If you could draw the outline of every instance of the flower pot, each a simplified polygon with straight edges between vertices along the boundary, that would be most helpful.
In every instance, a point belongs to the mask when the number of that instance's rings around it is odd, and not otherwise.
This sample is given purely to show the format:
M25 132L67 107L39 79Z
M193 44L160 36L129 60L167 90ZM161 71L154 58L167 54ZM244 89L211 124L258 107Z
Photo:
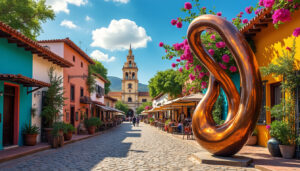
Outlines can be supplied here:
M36 139L37 135L38 134L24 134L24 144L27 146L32 146L36 145L37 141Z
M51 147L54 148L58 148L59 144L59 136L54 136L56 137L52 137L51 140Z
M64 136L62 135L59 136L58 144L61 148L64 144Z
M250 136L248 139L247 143L245 144L248 145L252 146L257 144L257 136Z
M95 132L96 126L91 126L89 127L88 128L88 133L90 134L94 134Z
M72 139L72 132L71 131L67 133L64 133L64 140L68 141Z
M295 151L295 145L279 145L280 151L282 155L282 157L286 159L290 159L293 158Z
M267 143L268 149L271 155L271 156L276 157L281 157L281 153L279 147L280 142L275 138L270 138L272 139L269 139Z
M45 141L49 143L50 143L52 135L51 134L51 133L53 129L54 128L44 128L45 137Z

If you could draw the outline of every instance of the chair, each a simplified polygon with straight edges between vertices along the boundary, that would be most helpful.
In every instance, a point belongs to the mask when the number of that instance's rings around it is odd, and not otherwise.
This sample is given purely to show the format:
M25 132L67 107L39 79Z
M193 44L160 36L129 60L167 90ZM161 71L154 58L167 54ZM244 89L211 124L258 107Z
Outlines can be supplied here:
M193 134L192 127L190 126L185 126L183 130L183 140L185 135L187 136L187 140L189 140L191 136L193 140Z

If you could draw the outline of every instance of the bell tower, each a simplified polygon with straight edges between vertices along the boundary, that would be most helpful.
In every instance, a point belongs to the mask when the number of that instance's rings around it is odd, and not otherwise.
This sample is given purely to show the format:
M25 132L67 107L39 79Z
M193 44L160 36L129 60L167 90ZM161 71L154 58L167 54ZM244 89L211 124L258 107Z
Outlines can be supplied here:
M130 46L129 51L128 53L126 62L124 64L122 71L123 71L122 90L122 101L128 105L134 112L136 108L137 108L139 104L138 101L138 68L134 60L134 56L132 52L131 45Z

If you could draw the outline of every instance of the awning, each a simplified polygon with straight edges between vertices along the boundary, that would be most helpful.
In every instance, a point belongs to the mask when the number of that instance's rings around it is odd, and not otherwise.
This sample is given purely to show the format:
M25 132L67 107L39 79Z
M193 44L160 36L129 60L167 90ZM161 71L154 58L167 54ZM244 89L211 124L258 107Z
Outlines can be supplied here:
M119 113L114 114L117 116L125 116L125 114L119 112Z

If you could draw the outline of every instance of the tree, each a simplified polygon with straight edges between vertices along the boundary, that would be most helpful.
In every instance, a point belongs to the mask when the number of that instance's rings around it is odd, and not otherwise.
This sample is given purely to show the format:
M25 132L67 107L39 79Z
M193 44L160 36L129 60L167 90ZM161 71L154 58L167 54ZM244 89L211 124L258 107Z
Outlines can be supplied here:
M95 64L93 65L91 65L91 71L95 73L99 74L105 79L109 82L105 84L105 94L108 94L110 90L110 88L109 88L111 84L109 80L108 79L107 74L107 70L103 65L101 62L94 60Z
M149 87L149 92L152 97L154 97L161 93L169 93L171 97L176 97L176 96L181 94L183 85L186 79L185 79L184 75L180 74L179 71L174 71L176 70L168 69L170 70L162 71L158 72L154 77L150 79L148 87Z
M124 112L127 113L129 109L128 105L123 103L122 101L117 101L115 105L115 108Z
M152 102L143 102L145 103L141 103L143 104L136 109L137 113L137 114L141 114L142 111L144 111L146 106L152 106Z
M93 93L96 89L96 83L95 79L93 75L93 72L91 68L91 64L88 68L88 76L86 81L86 85L87 83L89 93Z
M5 23L17 30L18 30L25 35L30 38L34 40L36 39L36 38L42 31L41 23L45 22L49 19L53 20L55 17L54 11L48 6L46 4L46 0L0 0L0 20Z

